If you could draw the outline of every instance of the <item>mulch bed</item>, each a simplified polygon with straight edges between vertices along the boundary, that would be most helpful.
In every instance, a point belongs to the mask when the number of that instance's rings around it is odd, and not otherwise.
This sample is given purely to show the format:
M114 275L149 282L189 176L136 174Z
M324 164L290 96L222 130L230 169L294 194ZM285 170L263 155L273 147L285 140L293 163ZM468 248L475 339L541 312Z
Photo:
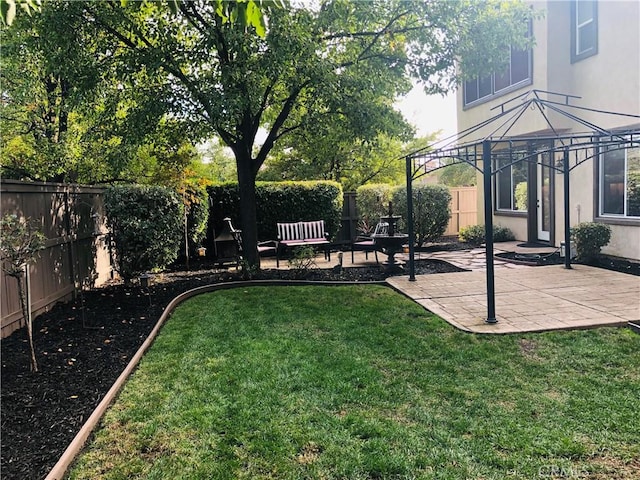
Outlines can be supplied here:
M637 276L640 276L640 262L631 261L626 259L604 255L583 262L574 260L571 261L572 264L581 264L588 265ZM547 254L527 254L511 252L497 253L494 257L504 260L522 264L535 266L554 265L563 265L566 260L557 253Z
M234 269L226 270L216 269L209 263L193 261L189 272L180 264L153 278L149 289L117 283L85 292L74 301L59 305L34 320L34 338L39 366L37 374L29 371L28 343L23 329L2 340L1 478L6 479L42 479L47 474L146 338L168 303L180 293L199 286L215 283L242 280L241 273ZM387 275L380 267L325 270L313 269L306 272L278 270L263 270L252 279L292 279L366 281L383 280ZM416 274L452 272L461 270L437 259L416 261Z

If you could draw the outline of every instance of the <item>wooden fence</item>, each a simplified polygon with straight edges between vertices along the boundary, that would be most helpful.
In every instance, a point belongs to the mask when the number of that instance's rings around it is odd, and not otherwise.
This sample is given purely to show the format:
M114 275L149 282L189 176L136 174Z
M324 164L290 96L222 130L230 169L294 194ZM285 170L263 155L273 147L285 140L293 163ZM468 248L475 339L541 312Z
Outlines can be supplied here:
M71 298L82 288L100 285L111 277L111 266L104 221L103 188L45 183L27 183L3 179L1 186L0 215L13 214L31 218L40 223L47 239L36 263L30 266L31 303L34 316L47 310L57 302ZM24 325L17 292L17 281L3 274L1 278L0 293L1 334L3 338Z
M463 227L477 224L477 187L457 187L449 189L452 197L451 204L451 217L445 235L457 235L461 227Z

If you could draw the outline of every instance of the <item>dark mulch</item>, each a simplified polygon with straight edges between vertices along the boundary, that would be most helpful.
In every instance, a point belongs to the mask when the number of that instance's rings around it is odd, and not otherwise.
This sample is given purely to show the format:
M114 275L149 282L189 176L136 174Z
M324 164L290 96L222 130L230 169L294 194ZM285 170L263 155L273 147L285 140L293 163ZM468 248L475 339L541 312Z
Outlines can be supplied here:
M234 269L221 270L203 261L192 263L190 272L178 265L163 274L154 277L148 290L119 283L85 292L73 302L58 305L35 320L34 335L40 372L29 372L28 348L25 331L19 331L2 340L1 479L42 479L49 471L148 335L167 304L180 293L206 284L241 280L241 274ZM305 275L301 272L266 270L256 275L253 279L295 279L364 281L383 280L387 275L381 268L346 268L341 271L312 269ZM451 272L461 270L444 262L419 260L416 264L416 274Z
M640 262L633 261L626 259L604 255L600 255L599 257L591 259L587 261L580 261L572 260L571 264L581 264L588 265L633 275L640 276ZM494 255L498 258L516 263L541 266L546 265L561 265L565 263L565 259L556 252L551 254L533 254L509 252L501 253Z

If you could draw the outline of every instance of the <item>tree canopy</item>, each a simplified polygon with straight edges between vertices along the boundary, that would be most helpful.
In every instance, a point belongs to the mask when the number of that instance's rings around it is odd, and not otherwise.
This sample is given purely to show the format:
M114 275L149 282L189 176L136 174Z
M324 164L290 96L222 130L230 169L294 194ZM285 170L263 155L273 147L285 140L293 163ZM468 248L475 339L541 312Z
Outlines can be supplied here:
M386 134L399 134L406 127L393 110L393 99L410 89L410 78L417 78L428 93L443 93L453 88L462 73L469 75L500 69L508 58L508 44L523 45L526 41L527 20L533 12L521 2L476 1L434 2L397 0L371 1L325 0L308 4L292 4L280 9L271 2L212 2L198 0L187 2L46 2L43 8L64 10L64 26L50 25L54 32L73 24L73 35L78 41L78 61L105 67L96 71L96 76L111 75L109 89L98 91L96 106L117 119L127 120L127 131L142 136L154 131L160 121L178 125L182 138L196 141L216 135L234 152L240 189L245 256L250 264L257 264L256 239L255 178L276 145L292 148L303 133L331 131L326 128L336 122L340 139L370 142ZM236 8L242 3L258 5L265 19L264 37L255 26L230 21L219 14L220 5ZM265 141L258 146L256 140L260 127L266 130ZM114 95L122 100L110 111ZM73 84L84 78L73 73ZM82 54L90 51L91 59L83 59Z

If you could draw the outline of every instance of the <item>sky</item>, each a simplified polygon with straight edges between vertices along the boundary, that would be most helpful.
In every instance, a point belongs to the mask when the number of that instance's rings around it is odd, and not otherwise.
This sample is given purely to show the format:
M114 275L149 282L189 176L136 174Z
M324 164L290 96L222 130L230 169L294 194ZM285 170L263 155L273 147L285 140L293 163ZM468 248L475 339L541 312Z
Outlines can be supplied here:
M438 137L438 139L443 139L455 134L457 130L456 119L456 103L455 92L443 97L439 95L433 95L429 96L425 94L421 87L415 86L404 98L396 103L397 108L401 111L407 121L416 127L417 136L424 136L442 129L442 133Z

